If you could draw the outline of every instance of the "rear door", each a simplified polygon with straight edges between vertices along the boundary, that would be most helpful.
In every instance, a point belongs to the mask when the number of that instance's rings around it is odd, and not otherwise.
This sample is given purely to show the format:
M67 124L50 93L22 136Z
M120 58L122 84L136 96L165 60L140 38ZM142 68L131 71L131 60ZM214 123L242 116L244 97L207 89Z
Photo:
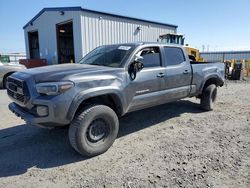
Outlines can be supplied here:
M187 61L183 52L182 48L165 46L164 48L163 46L163 55L165 63L166 68L165 87L164 85L165 94L165 98L166 102L186 97L189 95L192 76L192 72L191 67L189 61Z
M162 94L160 92L163 88L165 84L164 75L165 77L165 68L162 63L162 58L159 47L145 47L136 53L144 58L140 61L142 61L144 65L144 67L141 71L137 73L135 80L132 80L129 86L129 92L128 96L131 96L132 98L127 100L131 101L129 108L129 111L132 111L156 105L162 102L161 98Z

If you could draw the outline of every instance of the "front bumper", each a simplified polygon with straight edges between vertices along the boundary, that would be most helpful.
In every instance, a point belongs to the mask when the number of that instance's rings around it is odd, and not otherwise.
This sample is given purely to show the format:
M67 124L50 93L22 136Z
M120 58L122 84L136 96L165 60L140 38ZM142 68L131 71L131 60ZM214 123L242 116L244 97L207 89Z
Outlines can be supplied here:
M9 104L9 110L13 112L17 117L19 117L25 121L29 125L42 127L47 128L51 128L59 126L64 126L70 123L70 121L64 118L63 119L55 117L55 116L51 107L53 106L49 106L49 115L45 117L40 117L35 115L31 113L27 110L25 108L21 107L13 102Z
M30 74L19 72L17 72L9 77L8 82L8 90L7 88L8 95L13 102L13 103L9 104L9 109L18 116L25 120L28 124L37 126L48 127L52 127L68 125L72 121L67 118L67 114L73 98L74 98L74 90L70 90L66 92L59 95L53 96L48 96L40 95L36 90L35 86L36 84L34 78ZM37 109L38 108L43 107L47 108L45 113L39 113L42 111Z

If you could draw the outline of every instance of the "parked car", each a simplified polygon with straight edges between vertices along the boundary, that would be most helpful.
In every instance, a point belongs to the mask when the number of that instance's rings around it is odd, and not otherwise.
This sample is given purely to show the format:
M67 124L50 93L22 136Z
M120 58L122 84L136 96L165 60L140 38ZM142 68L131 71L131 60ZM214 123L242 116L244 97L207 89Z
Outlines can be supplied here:
M2 88L6 88L6 85L7 77L13 73L18 71L26 69L26 67L22 65L18 64L6 63L1 63L0 61L0 87Z
M224 63L218 63L190 62L188 55L183 47L153 43L128 43L126 44L109 45L98 47L84 57L78 64L71 64L55 65L47 67L36 68L15 73L8 78L8 95L14 102L9 105L9 109L18 116L24 119L28 124L46 127L64 126L70 124L69 131L69 140L74 149L85 156L94 156L102 153L110 148L117 136L119 127L119 122L118 118L130 112L178 100L187 97L196 97L201 99L201 107L206 110L212 110L217 94L217 87L224 85Z

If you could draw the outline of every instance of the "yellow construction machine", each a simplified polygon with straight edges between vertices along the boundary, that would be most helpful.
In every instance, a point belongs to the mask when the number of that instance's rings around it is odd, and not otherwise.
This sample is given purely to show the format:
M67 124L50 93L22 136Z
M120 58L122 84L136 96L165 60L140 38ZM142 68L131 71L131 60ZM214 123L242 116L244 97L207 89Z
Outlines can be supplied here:
M204 62L205 60L201 57L200 56L199 50L196 48L191 47L187 45L184 46L184 44L185 39L184 35L180 34L177 34L169 33L167 34L166 34L159 36L160 41L159 42L170 44L174 44L183 45L185 48L187 52L188 55L192 57L197 61Z
M250 59L248 59L246 65L246 76L250 76Z
M185 49L186 49L188 55L194 56L195 60L201 62L205 62L204 58L200 57L200 53L198 49L191 47L187 45L185 45Z

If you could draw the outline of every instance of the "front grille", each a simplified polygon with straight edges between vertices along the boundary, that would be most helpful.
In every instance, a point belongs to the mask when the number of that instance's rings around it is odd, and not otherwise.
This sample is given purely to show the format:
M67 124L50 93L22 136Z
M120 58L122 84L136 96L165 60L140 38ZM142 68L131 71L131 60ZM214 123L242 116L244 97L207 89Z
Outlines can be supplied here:
M20 80L12 77L8 77L7 84L7 92L10 97L19 102L23 104L27 103L27 102L29 99L29 94L27 86L25 82L25 81Z
M8 95L17 100L23 103L25 102L25 96L14 92L10 90L7 90Z
M23 81L17 79L11 78L13 77L8 77L8 81L9 83L13 83L20 87L23 87Z

